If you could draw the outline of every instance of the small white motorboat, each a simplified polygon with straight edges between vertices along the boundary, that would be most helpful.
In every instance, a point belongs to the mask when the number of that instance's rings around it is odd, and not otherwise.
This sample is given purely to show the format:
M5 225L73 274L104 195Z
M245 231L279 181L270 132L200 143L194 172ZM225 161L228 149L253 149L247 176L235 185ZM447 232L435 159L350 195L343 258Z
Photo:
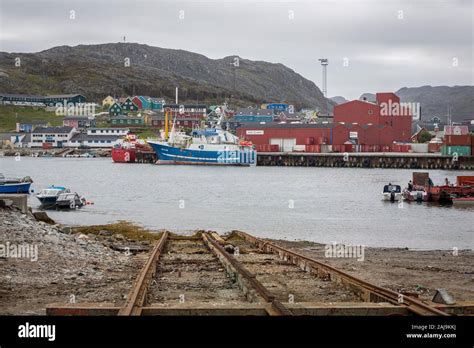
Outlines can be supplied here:
M382 200L386 201L390 201L392 202L401 200L403 196L402 197L401 187L398 185L394 185L390 184L384 186L382 194Z

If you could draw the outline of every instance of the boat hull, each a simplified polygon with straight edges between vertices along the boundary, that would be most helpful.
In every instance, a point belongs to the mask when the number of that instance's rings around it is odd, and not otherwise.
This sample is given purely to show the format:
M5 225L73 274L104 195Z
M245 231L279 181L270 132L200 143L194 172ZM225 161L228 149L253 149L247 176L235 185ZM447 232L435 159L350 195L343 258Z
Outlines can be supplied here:
M462 197L460 198L453 198L452 201L454 205L459 206L474 206L474 197Z
M118 163L134 163L136 159L136 151L133 149L113 148L111 153L113 162Z
M11 184L6 184L0 185L0 194L3 193L29 193L30 189L31 183L15 183Z
M212 151L200 150L186 149L170 146L164 143L148 142L156 153L158 158L158 164L190 164L213 165L223 165L248 166L256 164L256 152L249 147L236 151Z

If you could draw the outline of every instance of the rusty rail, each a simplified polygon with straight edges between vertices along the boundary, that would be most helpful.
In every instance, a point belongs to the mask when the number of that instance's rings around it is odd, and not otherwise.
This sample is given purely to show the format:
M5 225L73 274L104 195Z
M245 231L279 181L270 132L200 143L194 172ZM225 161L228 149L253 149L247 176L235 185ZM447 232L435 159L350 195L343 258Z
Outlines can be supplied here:
M203 233L202 237L204 241L208 246L212 246L211 250L215 250L227 259L229 262L240 275L247 280L254 290L267 302L271 304L272 314L278 315L291 316L294 314L279 301L275 297L261 282L257 280L255 275L250 272L236 259L223 248L211 235L207 233Z
M289 262L298 265L303 269L312 271L316 270L316 272L319 276L323 275L338 280L352 288L358 288L369 295L367 300L376 302L377 300L388 301L391 303L404 306L411 312L418 315L428 315L447 316L450 315L436 308L430 306L417 299L407 296L400 297L400 294L389 289L383 288L371 283L358 278L324 263L266 241L260 239L241 231L234 231L242 238L255 245L260 249L277 254Z
M156 271L156 264L166 243L169 233L168 231L165 231L158 242L157 242L152 250L148 259L142 268L132 288L127 297L125 305L119 310L118 315L121 316L139 316L142 312L142 308L146 302L146 297L149 285Z

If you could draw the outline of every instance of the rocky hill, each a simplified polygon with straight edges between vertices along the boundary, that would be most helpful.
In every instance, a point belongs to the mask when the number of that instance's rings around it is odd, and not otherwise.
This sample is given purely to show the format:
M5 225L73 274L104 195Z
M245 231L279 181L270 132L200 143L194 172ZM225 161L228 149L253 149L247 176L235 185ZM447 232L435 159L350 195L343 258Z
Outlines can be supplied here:
M62 46L31 54L0 52L0 92L11 93L80 93L86 95L89 100L99 100L109 94L118 96L133 94L140 94L154 96L164 96L174 100L175 86L180 86L180 100L191 102L221 102L232 95L231 101L244 106L272 101L289 103L299 107L320 108L324 113L328 108L332 109L334 102L326 99L316 85L282 64L277 64L260 61L252 61L234 56L213 60L202 55L182 50L168 49L133 43L112 43L96 45ZM15 67L15 60L18 56L21 60L21 67ZM233 67L237 58L239 66ZM128 61L130 66L125 66Z
M342 104L347 102L349 101L345 98L341 96L335 96L330 98L328 98L337 104Z
M430 119L434 116L438 116L441 120L446 121L449 106L451 111L452 121L457 122L467 119L474 119L474 86L424 86L420 87L404 87L395 92L400 98L402 102L416 102L421 104L421 116L424 121ZM359 99L361 100L365 97L367 101L375 101L375 94L371 93L363 93Z

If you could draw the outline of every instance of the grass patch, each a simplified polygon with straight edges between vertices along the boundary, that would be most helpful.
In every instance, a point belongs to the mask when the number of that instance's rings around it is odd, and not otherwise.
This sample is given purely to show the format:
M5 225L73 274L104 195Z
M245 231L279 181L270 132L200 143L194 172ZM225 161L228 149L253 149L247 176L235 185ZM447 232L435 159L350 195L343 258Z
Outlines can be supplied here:
M27 123L37 121L43 121L48 123L52 126L58 126L62 125L62 117L58 116L52 111L44 111L46 109L39 107L1 105L0 106L0 132L8 132L16 130L16 123Z
M74 233L90 234L99 235L101 231L107 231L113 234L122 234L125 238L136 241L145 241L152 242L160 239L162 234L161 232L151 232L151 231L127 221L121 221L112 224L74 227L73 230Z

